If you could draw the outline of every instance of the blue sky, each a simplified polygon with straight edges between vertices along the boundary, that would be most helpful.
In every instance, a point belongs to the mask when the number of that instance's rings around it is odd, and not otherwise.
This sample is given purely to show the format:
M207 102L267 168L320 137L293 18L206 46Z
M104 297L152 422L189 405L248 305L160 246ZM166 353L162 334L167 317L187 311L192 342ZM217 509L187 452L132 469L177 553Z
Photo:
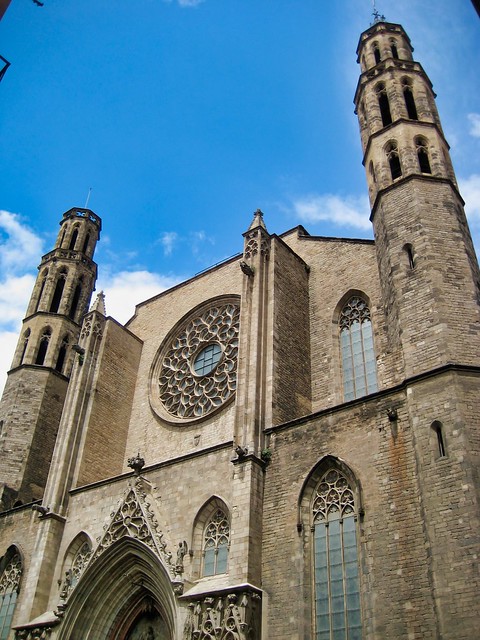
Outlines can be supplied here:
M12 63L0 86L0 372L8 369L41 254L51 249L62 213L74 206L84 206L91 186L89 207L103 218L103 233L95 256L100 269L97 289L105 289L107 312L124 323L133 313L134 304L242 249L242 237L257 206L264 211L268 231L279 233L302 223L312 234L371 238L365 180L358 129L352 101L359 72L355 53L360 33L371 24L371 0L97 0L45 0L41 9L28 0L13 0L0 25L0 53ZM413 43L415 58L422 63L433 83L444 130L452 148L452 155L477 249L480 245L480 22L469 0L377 0L377 7L389 21L402 23Z

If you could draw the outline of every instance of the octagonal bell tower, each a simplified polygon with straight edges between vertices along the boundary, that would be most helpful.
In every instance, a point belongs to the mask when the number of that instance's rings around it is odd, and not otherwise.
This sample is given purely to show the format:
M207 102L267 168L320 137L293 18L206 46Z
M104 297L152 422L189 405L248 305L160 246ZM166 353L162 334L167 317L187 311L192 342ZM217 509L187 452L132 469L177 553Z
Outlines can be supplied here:
M361 35L357 51L361 72L354 100L359 121L372 214L380 276L385 304L390 349L398 356L399 366L408 377L451 363L473 364L480 347L479 282L478 266L449 152L437 110L431 82L421 65L413 59L413 50L409 37L400 25L378 20ZM468 340L459 327L470 327Z
M53 250L42 257L37 278L27 310L0 407L1 440L0 475L0 497L4 508L41 498L45 484L67 388L83 315L87 311L97 276L97 267L92 257L101 232L101 219L89 209L74 208L64 214L60 223L60 230Z

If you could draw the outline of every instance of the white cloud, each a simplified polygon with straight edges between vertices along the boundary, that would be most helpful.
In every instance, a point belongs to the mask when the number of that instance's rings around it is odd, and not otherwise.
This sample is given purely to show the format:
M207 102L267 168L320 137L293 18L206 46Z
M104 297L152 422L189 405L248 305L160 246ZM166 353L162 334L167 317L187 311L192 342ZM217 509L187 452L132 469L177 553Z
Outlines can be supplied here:
M459 189L462 196L465 201L465 210L468 217L472 222L480 222L480 174L473 174L465 179L459 179Z
M18 338L18 331L0 331L0 396L3 391L3 388L7 378L7 372L10 368L12 361Z
M158 242L162 245L165 256L169 256L172 254L174 246L178 240L178 234L175 232L164 232L160 238L159 238Z
M20 276L9 276L0 282L0 326L7 326L11 328L20 326L20 322L25 315L26 308L35 282L35 277L31 274L24 274Z
M29 268L38 261L42 253L42 240L30 229L22 222L20 215L3 210L0 210L0 266L3 272L17 272L24 268Z
M2 390L6 377L6 372L10 367L17 341L21 325L35 280L35 268L42 253L42 240L24 223L19 215L0 209L0 391Z
M315 223L323 221L327 221L333 224L344 227L352 227L364 230L371 229L371 224L369 220L370 210L367 196L362 196L358 197L352 196L341 197L337 195L328 194L324 195L313 194L299 198L293 201L294 212L302 221L306 222Z
M471 124L470 133L473 137L477 137L480 138L480 114L476 113L470 113L469 115L468 113L468 118Z
M105 294L106 313L123 324L134 315L136 304L156 295L179 282L181 277L159 275L145 270L137 271L123 271L100 278L96 290L103 290Z

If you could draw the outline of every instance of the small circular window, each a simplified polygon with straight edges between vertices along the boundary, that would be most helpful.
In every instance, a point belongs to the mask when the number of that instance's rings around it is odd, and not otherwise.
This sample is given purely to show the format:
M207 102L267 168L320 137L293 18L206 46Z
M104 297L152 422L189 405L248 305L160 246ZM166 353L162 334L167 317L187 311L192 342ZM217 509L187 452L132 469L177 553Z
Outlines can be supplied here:
M222 354L221 346L217 343L214 343L207 346L200 351L196 357L193 364L193 371L195 375L200 376L208 374L214 370L220 359Z

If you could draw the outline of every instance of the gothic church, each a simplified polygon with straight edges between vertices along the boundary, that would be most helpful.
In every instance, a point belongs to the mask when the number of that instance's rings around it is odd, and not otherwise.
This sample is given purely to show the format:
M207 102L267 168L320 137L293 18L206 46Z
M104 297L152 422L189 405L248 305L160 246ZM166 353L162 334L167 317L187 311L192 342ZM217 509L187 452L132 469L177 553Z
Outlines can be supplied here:
M89 306L96 279L95 249L102 220L91 210L74 208L63 215L55 247L42 258L0 408L0 640L473 640L478 638L479 584L479 402L480 361L479 270L432 88L402 26L379 19L361 35L357 52L361 72L354 100L359 120L375 241L311 236L301 225L281 235L270 234L260 210L244 233L242 253L140 304L125 327L106 315L102 293Z

